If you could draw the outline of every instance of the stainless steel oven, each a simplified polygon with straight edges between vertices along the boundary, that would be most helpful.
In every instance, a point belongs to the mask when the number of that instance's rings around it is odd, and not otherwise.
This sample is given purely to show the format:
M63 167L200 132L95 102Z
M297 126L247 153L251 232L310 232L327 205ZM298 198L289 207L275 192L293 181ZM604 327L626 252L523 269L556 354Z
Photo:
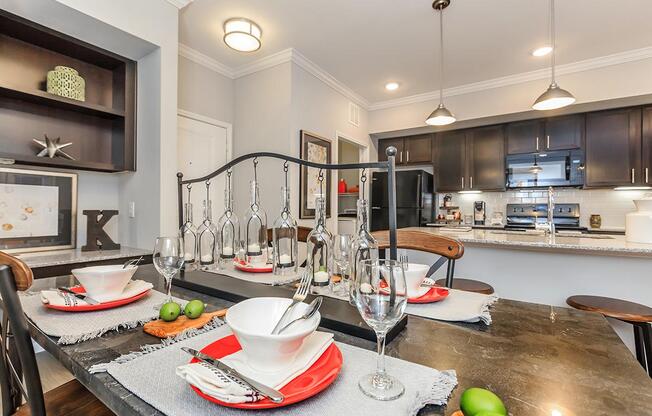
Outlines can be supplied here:
M557 187L579 187L584 185L584 153L580 150L573 150L569 151L557 151L544 153L506 156L506 188L536 188L552 186Z

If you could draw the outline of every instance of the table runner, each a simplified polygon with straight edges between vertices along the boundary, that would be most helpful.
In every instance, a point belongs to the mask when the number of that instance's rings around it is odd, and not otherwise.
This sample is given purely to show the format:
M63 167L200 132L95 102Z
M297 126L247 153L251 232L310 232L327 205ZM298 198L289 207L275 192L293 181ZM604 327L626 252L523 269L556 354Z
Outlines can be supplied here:
M405 394L397 400L386 402L376 401L364 395L357 386L358 379L363 375L375 370L377 353L337 342L342 353L344 362L340 375L330 387L311 399L283 408L258 411L233 409L219 406L198 396L183 379L175 375L176 367L189 362L191 357L181 351L181 347L201 349L208 344L232 333L226 325L196 336L159 348L143 347L149 352L132 354L128 359L120 358L104 366L105 370L129 391L168 416L179 416L183 415L204 416L219 414L228 416L247 415L316 415L325 416L392 415L416 415L419 410L429 404L444 405L457 383L456 373L452 370L442 371L390 357L385 358L388 372L401 380L407 388Z
M448 289L449 293L448 297L442 301L425 304L408 304L405 311L407 314L437 320L456 322L467 322L471 323L482 322L487 325L491 324L492 320L489 307L499 299L497 295L487 295L452 289ZM339 295L332 292L330 288L326 287L313 287L311 293L331 297L345 301L348 301L348 297Z
M271 273L254 273L244 272L237 269L232 265L228 264L222 269L215 270L211 269L203 270L212 273L219 274L250 282L260 283L273 286L285 285L293 282L299 279L304 272L304 268L299 267L297 274L294 274L286 276L278 276Z
M117 308L88 312L67 312L49 309L42 304L39 292L20 293L20 298L23 309L28 318L47 335L59 338L57 342L62 345L73 344L99 337L107 332L115 330L133 328L158 318L159 314L155 307L165 301L166 295L153 289L146 296L132 303ZM184 306L188 302L175 298L175 301Z

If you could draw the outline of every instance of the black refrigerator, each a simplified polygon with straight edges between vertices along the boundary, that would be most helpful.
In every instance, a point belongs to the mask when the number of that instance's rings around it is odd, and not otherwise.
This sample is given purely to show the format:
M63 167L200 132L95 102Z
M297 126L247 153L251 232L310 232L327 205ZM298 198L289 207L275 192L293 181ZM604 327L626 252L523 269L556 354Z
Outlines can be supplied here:
M423 170L402 170L396 172L397 228L420 226L433 222L434 212L433 206L434 196L434 191L433 175ZM374 172L372 176L371 197L371 231L389 229L389 216L387 182L387 172Z

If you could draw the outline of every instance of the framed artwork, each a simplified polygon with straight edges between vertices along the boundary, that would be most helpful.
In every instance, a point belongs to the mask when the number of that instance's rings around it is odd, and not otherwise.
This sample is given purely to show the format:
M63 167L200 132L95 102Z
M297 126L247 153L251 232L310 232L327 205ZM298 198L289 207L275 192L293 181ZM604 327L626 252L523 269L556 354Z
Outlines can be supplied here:
M0 250L10 253L53 250L75 248L77 199L77 174L0 167Z
M300 179L300 213L299 218L304 219L315 218L315 195L320 193L320 186L318 178L319 169L305 166L301 166ZM324 138L301 129L300 134L300 158L306 160L313 162L326 164L331 163L331 142ZM330 217L331 193L331 171L326 169L324 177L323 191L326 195L326 211L327 217Z

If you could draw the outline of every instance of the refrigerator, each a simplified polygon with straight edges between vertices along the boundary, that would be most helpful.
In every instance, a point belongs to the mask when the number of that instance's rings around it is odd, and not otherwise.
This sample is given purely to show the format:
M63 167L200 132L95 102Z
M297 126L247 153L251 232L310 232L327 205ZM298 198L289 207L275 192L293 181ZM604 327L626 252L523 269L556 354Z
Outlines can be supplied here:
M434 214L433 200L435 202L433 175L423 170L401 170L396 172L397 228L420 226L433 222ZM389 229L389 209L387 185L387 172L374 172L372 176L370 224L371 231Z

